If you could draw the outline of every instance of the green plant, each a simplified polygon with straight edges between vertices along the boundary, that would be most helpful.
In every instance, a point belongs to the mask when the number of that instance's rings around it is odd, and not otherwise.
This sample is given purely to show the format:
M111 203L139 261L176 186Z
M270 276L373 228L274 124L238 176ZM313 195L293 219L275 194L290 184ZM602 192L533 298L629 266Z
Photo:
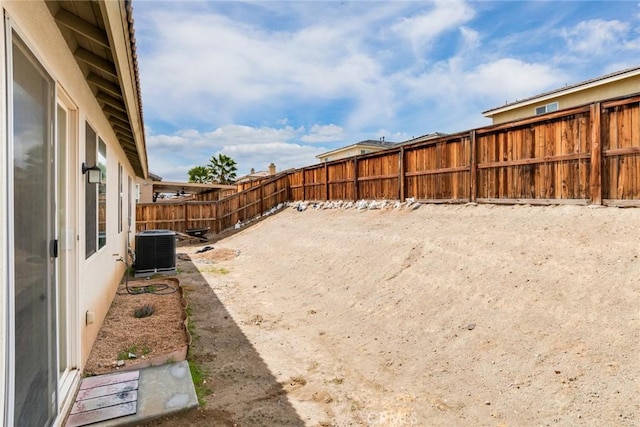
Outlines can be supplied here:
M200 406L204 406L206 403L204 397L210 393L210 391L205 382L206 374L202 367L192 358L191 357L188 361L191 374L199 404Z
M118 352L117 356L117 360L129 360L137 358L140 355L148 355L151 351L150 347L144 346L141 351L137 345L132 345L132 346L125 348Z
M138 318L142 318L151 316L155 311L155 307L153 305L149 304L144 304L134 310L134 317Z

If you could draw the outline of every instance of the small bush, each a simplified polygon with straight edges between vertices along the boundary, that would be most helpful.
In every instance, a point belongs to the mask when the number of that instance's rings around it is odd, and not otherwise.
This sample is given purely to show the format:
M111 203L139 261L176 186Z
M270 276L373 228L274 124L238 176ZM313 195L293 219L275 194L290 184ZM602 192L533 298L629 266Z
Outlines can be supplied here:
M155 307L154 306L149 304L145 304L145 305L139 307L135 309L134 313L134 317L138 318L142 318L151 316L154 312L155 311Z

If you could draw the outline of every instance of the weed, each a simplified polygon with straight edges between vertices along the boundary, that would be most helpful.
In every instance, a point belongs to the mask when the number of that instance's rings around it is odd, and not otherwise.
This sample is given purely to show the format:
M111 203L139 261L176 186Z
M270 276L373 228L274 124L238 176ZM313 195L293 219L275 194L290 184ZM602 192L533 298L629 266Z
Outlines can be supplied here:
M149 304L145 304L136 308L134 311L134 317L139 318L143 318L151 316L155 311L155 307L153 305Z
M149 347L145 346L141 349L136 345L132 345L132 346L125 348L118 352L116 360L129 360L134 359L141 355L145 356L152 352Z
M230 273L230 270L224 267L218 267L220 268L214 267L207 267L202 269L203 272L208 273L225 275Z
M200 406L204 406L206 403L204 397L210 393L210 391L205 381L206 378L206 374L202 367L191 358L188 361L191 374L199 404Z

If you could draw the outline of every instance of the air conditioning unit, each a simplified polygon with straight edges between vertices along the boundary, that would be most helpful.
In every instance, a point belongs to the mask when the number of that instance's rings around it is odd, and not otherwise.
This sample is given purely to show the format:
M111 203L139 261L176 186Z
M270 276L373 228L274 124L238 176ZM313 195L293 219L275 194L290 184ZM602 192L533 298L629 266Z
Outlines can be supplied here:
M176 233L170 230L147 230L136 234L136 245L135 276L149 276L158 273L175 273L176 269Z

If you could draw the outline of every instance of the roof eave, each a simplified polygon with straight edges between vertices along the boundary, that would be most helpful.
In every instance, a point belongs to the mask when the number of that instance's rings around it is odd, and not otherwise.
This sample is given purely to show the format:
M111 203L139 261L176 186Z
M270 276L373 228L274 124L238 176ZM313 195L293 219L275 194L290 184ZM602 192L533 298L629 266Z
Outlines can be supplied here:
M138 71L135 47L135 39L132 35L133 17L130 2L101 0L99 4L105 24L115 64L134 141L136 153L138 157L138 165L132 162L136 175L143 178L148 176L148 164L145 139Z
M608 78L595 80L583 84L579 84L566 88L562 88L516 102L482 112L483 116L490 118L494 115L502 113L523 107L553 99L595 87L636 76L636 75L640 75L640 68L636 68L626 73L621 73Z

